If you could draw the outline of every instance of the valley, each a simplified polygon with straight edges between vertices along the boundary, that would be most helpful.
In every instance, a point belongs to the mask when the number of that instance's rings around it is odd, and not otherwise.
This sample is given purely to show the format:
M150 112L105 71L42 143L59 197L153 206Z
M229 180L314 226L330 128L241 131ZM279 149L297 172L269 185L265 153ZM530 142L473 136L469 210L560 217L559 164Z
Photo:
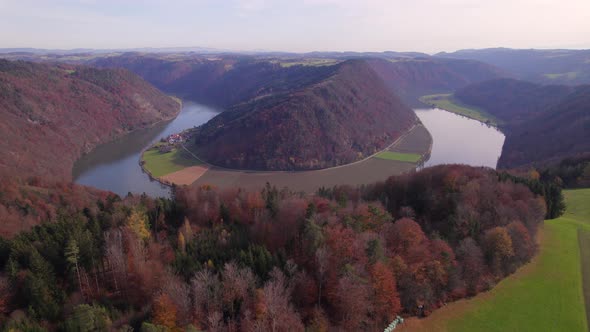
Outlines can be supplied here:
M587 123L588 86L542 85L510 78L513 73L481 61L411 53L218 54L125 52L109 54L9 55L23 60L0 60L0 98L4 143L0 200L0 290L11 295L0 302L0 325L68 329L89 313L108 326L141 330L253 330L252 326L283 330L323 327L344 330L380 330L399 315L408 318L401 331L519 329L524 314L567 311L550 326L569 331L588 327L579 297L589 278L575 273L588 257L575 255L577 242L572 240L583 227L585 191L567 191L564 204L561 188L584 186L589 180ZM564 295L555 306L546 305L550 296ZM279 316L272 316L266 308L282 308ZM579 248L588 246L585 235L579 237ZM559 276L551 275L551 266L559 267ZM13 318L22 310L27 320Z
M495 168L502 149L504 137L499 131L477 121L463 118L441 110L417 109L416 113L426 127L417 127L391 147L385 150L397 153L395 159L379 153L363 161L344 166L315 171L281 172L247 171L226 169L203 164L193 167L179 163L172 166L174 171L167 170L155 177L162 176L164 181L180 185L194 184L198 186L209 185L219 188L239 187L248 190L259 190L268 182L280 188L287 187L292 190L312 193L321 187L331 187L339 184L358 185L369 184L389 176L411 171L418 167L423 167L453 163L457 163ZM136 146L127 154L110 158L110 154L117 154L111 145L90 153L79 161L74 170L74 176L77 183L90 185L124 195L128 192L140 193L145 192L151 195L168 195L167 187L149 178L142 170L138 162L143 151L162 138L201 123L217 113L205 106L186 102L183 112L167 127L144 141L128 142L124 140L113 144L119 146ZM414 155L419 159L403 160ZM471 140L476 135L479 140ZM169 159L164 153L164 158Z

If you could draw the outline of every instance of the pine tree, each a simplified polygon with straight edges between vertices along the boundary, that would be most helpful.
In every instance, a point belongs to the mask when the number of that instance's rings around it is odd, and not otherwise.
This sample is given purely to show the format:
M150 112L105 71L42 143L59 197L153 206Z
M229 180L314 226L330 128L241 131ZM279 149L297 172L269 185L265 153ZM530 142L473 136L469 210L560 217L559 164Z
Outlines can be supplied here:
M79 248L76 241L74 239L70 239L67 244L65 251L65 257L67 261L70 265L70 267L75 269L79 285L79 289L82 293L82 287L79 266L78 264L79 260Z

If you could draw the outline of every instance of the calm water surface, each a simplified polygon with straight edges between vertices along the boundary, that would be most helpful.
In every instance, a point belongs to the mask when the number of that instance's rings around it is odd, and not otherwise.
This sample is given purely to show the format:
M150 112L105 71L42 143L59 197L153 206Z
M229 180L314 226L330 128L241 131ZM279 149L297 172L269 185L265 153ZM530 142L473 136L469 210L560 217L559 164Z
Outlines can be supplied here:
M147 174L143 173L138 163L140 158L141 151L161 138L186 129L203 124L220 112L207 106L191 102L184 101L181 113L172 121L148 129L136 131L118 140L100 146L76 162L73 169L73 177L76 183L111 191L120 195L125 195L129 192L136 193L145 193L155 196L169 196L170 192L168 187L162 185L158 182L150 180Z
M146 193L153 196L170 196L169 188L151 180L143 173L138 163L142 150L163 137L206 122L217 114L218 110L197 103L185 102L182 111L175 120L149 129L134 132L119 140L100 146L90 153L79 160L74 166L73 173L74 178L77 183L87 185L114 192L120 195L125 195L129 192L138 193ZM430 159L423 165L427 167L441 164L456 163L495 168L504 142L504 135L495 128L486 125L478 121L470 119L439 109L417 109L416 113L433 137L433 145Z
M429 160L425 162L424 167L450 163L463 164L474 166L484 166L495 168L501 153L505 137L504 134L494 127L485 124L476 120L471 119L446 111L438 109L419 109L414 111L431 134L433 138L433 143L431 155Z

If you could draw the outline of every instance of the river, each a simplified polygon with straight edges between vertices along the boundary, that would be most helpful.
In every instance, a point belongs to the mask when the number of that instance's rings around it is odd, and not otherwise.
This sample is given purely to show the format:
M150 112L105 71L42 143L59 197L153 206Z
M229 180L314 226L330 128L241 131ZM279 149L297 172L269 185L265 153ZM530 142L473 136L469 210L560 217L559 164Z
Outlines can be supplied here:
M146 193L152 196L170 196L169 187L163 185L156 181L151 180L142 170L138 163L142 151L158 140L171 134L205 123L220 112L215 109L195 102L184 101L182 110L174 120L148 129L138 130L118 140L99 146L88 154L79 159L75 164L72 173L76 183L111 191L119 195L125 195L129 192L136 193Z
M450 163L463 164L474 166L483 166L495 168L502 151L505 135L496 128L475 120L453 113L439 109L416 109L416 114L431 134L433 138L433 144L430 159L424 163L424 167Z
M182 110L175 120L148 129L136 131L116 141L99 146L76 162L73 169L73 176L76 183L111 191L120 195L125 195L129 192L138 193L146 193L152 196L170 196L169 188L149 179L138 164L141 152L161 138L204 123L220 112L210 107L196 103L185 101ZM438 109L419 109L414 111L434 138L430 159L424 163L424 167L450 163L460 163L475 166L485 166L495 168L502 149L504 135L498 130L480 122Z

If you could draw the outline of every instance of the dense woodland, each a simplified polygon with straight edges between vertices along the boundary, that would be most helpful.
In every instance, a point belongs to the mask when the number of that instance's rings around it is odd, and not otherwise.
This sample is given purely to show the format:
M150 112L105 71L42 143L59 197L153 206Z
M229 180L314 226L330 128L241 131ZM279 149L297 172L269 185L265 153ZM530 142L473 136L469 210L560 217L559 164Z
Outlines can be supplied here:
M539 85L528 82L506 79L499 79L468 86L456 92L456 97L465 103L479 107L503 121L502 129L506 134L506 139L498 166L504 168L539 166L544 168L548 165L559 163L562 159L570 157L578 157L590 151L590 85L585 85L573 87L553 85L547 86Z
M285 92L306 85L319 78L329 76L335 69L330 65L350 59L370 59L370 64L389 88L402 98L408 105L416 105L420 96L436 92L446 92L461 88L469 84L506 76L505 72L485 63L469 60L434 58L424 54L386 53L319 53L308 57L296 55L292 58L234 55L226 55L215 57L192 55L165 55L129 53L117 56L93 58L85 63L95 66L110 68L126 68L136 73L162 90L186 97L221 106L226 107L271 93ZM71 61L67 56L60 61ZM315 61L319 61L320 65L315 65ZM327 61L322 65L322 59ZM281 62L290 64L284 66Z
M49 176L54 179L71 180L71 171L73 164L79 157L99 144L113 140L135 129L148 127L159 121L171 119L178 114L180 107L177 101L167 96L133 73L122 69L98 69L81 66L39 64L21 61L8 61L0 59L0 174L18 176Z
M268 186L261 192L245 192L239 189L220 191L206 187L177 187L174 199L155 199L144 196L117 196L71 184L47 183L40 180L3 180L0 195L0 219L4 220L0 248L0 322L5 328L35 331L43 329L74 331L84 330L159 331L169 330L324 331L333 326L342 330L381 330L398 315L426 315L445 303L484 291L531 259L536 250L535 235L547 211L544 198L531 193L526 183L537 180L533 174L527 179L506 176L489 169L454 165L434 167L362 188L339 187L320 190L317 195L307 196Z
M467 86L455 92L455 97L464 103L482 108L499 119L508 126L517 124L532 119L548 108L556 105L560 102L568 95L574 91L574 87L562 85L541 85L529 82L505 78L481 82Z
M240 104L220 114L200 128L194 136L192 147L200 157L212 164L232 168L266 170L293 170L325 168L353 162L367 157L385 148L409 130L418 120L413 111L389 90L365 60L350 60L333 66L333 74L323 80L283 94L277 93Z

